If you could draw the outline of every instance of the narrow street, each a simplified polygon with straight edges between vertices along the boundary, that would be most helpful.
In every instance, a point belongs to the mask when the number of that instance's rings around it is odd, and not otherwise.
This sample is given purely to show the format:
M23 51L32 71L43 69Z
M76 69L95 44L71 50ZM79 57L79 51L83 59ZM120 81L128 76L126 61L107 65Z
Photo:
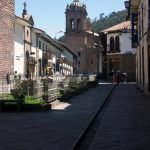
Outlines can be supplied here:
M97 113L104 105L105 100L108 99L108 94L110 98L109 102L103 111L103 115L101 115L99 123L88 147L89 150L126 150L130 149L141 150L150 150L150 145L149 141L150 137L150 116L149 118L150 111L149 107L150 103L150 97L143 94L137 89L135 84L121 84L115 87L115 89L110 97L110 92L115 86L111 84L99 84L98 86L90 89L78 95L73 98L67 103L61 103L51 111L30 113L25 112L17 113L1 113L0 116L0 149L3 150L68 150L75 149L75 146L78 142L87 129L89 125Z

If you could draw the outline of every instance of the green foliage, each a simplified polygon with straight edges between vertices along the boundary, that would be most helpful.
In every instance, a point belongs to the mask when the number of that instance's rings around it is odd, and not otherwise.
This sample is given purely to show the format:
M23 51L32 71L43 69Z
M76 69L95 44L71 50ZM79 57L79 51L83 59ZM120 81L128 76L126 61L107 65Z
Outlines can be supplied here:
M0 98L6 100L14 100L14 96L13 98L12 94L8 93L3 93L5 94L0 94Z
M34 98L33 96L26 96L25 99L25 104L44 104L46 102L43 100Z
M122 11L114 12L111 13L107 16L106 17L104 13L101 13L99 16L99 18L95 18L92 22L92 25L95 32L98 32L113 26L122 22L126 20L127 12L128 11L123 10Z
M28 83L25 81L19 80L21 79L16 79L15 81L15 85L14 89L11 90L11 93L15 100L16 99L24 99L25 97L28 93L27 94Z

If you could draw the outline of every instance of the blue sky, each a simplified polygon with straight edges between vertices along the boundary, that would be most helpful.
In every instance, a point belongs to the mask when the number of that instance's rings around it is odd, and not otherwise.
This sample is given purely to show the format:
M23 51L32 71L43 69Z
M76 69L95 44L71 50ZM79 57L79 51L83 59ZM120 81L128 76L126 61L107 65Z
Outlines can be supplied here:
M67 3L70 4L73 0L15 0L16 4L16 15L20 16L22 14L23 6L24 1L26 1L27 5L27 9L28 13L32 15L34 20L35 26L45 31L52 37L56 36L57 37L61 36L63 34L61 33L56 33L60 31L65 31L65 11ZM113 11L117 11L125 9L124 4L124 0L80 0L81 3L85 3L87 7L88 16L89 16L91 20L99 16L100 13L105 13L106 15L112 12Z

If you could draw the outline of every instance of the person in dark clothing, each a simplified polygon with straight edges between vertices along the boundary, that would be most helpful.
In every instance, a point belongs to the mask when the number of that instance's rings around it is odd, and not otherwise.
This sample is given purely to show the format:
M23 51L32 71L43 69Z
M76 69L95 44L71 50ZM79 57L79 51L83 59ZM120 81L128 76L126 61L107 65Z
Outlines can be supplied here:
M116 76L117 82L118 85L120 82L120 70L117 70Z
M115 72L112 68L112 71L110 73L111 79L112 77L112 81L114 84L115 80Z

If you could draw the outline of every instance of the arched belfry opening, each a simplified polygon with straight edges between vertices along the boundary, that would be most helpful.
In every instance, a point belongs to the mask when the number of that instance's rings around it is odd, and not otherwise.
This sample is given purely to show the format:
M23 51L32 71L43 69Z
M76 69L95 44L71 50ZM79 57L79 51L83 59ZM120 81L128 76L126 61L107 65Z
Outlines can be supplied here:
M81 5L80 0L72 0L71 4L67 4L67 5L65 13L66 17L66 28L65 35L62 40L63 44L64 42L76 56L75 64L73 69L74 73L82 73L91 72L95 73L100 71L101 69L101 62L97 63L100 58L100 56L98 56L97 47L96 49L95 44L97 44L99 40L99 34L97 33L93 33L92 30L92 24L87 12L86 8L86 4L82 4Z
M85 31L85 26L87 25L83 26L85 25L83 24L88 24L87 12L85 4L81 4L79 1L80 0L73 0L73 1L69 6L69 4L67 5L65 15L66 13L66 33L73 32L83 31L83 28Z
M70 27L71 29L75 29L75 22L73 17L70 22Z

